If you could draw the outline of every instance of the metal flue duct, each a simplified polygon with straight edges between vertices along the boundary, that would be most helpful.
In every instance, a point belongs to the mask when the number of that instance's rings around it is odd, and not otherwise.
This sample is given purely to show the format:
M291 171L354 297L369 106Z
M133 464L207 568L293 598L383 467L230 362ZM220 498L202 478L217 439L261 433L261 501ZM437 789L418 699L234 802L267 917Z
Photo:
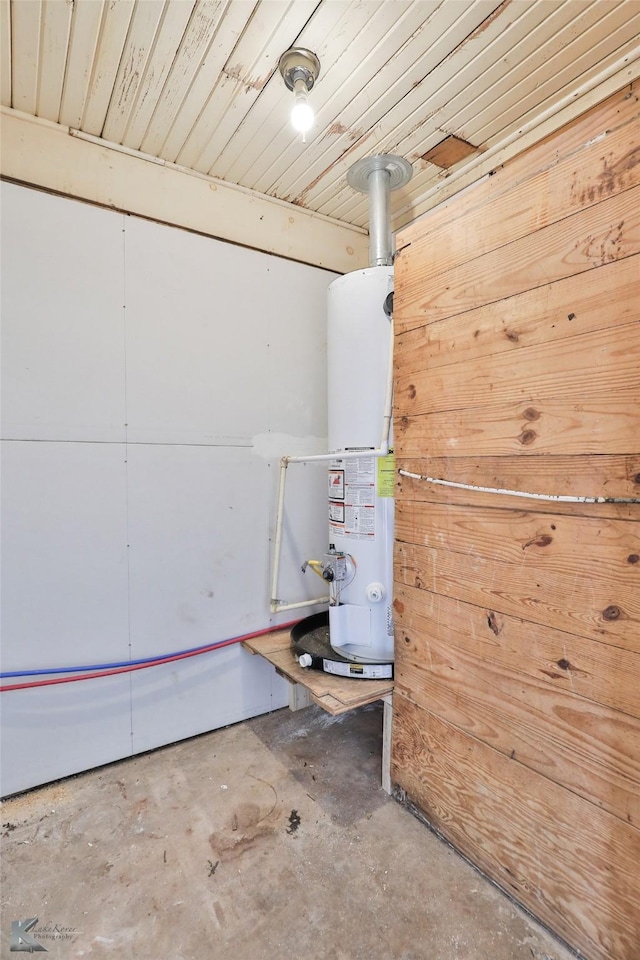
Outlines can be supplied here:
M403 158L395 155L382 154L363 158L355 163L348 172L347 181L352 188L369 196L369 266L390 266L393 261L393 248L390 212L390 194L392 190L398 189L407 184L411 178L413 171L411 164Z

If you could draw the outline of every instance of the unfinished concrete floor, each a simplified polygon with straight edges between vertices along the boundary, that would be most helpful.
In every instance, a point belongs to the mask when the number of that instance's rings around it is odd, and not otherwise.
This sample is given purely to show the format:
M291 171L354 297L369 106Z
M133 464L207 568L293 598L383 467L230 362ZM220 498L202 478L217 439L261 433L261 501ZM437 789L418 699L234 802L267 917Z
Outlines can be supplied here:
M10 799L3 804L2 958L9 958L11 920L39 919L32 931L53 958L114 957L123 960L276 960L567 960L571 954L379 788L382 715L378 704L335 718L314 707L295 713L284 710Z

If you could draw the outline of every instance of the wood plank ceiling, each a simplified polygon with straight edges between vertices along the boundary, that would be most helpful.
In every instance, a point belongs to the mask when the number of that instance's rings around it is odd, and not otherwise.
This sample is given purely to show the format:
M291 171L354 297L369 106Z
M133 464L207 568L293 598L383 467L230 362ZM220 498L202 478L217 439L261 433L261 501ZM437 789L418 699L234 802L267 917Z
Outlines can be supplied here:
M639 57L640 0L181 0L1 0L1 97L5 106L303 207L358 226L367 224L367 201L348 186L344 174L358 158L380 152L396 152L413 162L414 180L394 197L395 227L406 223L426 206L441 180L513 137L624 61ZM294 44L308 47L320 57L322 71L310 97L317 121L305 145L288 124L292 100L277 69L279 54ZM450 135L456 139L430 153Z

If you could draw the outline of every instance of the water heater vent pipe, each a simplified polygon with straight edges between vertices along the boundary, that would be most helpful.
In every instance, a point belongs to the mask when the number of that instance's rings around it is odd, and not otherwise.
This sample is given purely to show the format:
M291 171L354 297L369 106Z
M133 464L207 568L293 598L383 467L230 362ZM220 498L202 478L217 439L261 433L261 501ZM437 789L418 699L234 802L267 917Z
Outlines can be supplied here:
M390 211L390 192L403 186L410 180L413 171L410 163L400 156L383 154L363 158L355 163L348 171L347 180L350 186L358 192L367 193L369 197L369 261L371 267L393 265L393 247Z

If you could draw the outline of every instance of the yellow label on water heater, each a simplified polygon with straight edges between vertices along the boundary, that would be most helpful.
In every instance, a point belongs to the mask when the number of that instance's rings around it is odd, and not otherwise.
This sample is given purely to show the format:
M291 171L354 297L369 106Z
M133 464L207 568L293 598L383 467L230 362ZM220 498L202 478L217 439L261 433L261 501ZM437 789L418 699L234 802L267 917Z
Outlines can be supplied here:
M395 458L392 450L388 455L377 459L377 497L394 497L395 487Z

